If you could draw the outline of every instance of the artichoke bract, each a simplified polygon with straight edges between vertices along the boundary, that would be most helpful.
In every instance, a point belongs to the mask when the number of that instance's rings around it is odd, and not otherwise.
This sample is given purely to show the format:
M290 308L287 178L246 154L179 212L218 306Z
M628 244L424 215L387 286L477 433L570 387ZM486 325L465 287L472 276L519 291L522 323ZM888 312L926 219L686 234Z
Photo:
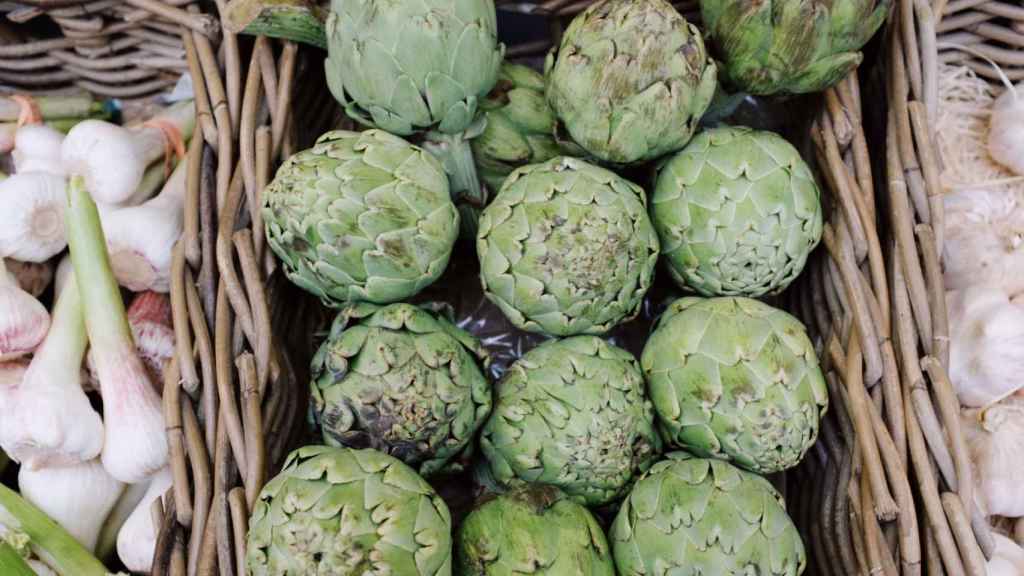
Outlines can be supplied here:
M629 487L634 477L648 468L660 454L661 440L654 425L654 411L645 393L643 377L636 359L628 352L593 336L578 336L547 342L528 352L510 367L496 387L494 411L482 430L480 444L485 460L478 463L477 476L484 486L499 490L529 482L557 486L578 502L593 506L603 505L621 496Z
M823 90L835 84L861 63L862 55L859 51L883 24L889 13L892 0L775 0L771 2L756 0L700 0L704 30L713 53L721 63L724 82L734 88L758 95L811 93Z
M331 574L341 576L362 576L368 574L383 574L417 576L452 576L451 518L447 506L428 483L402 462L376 451L318 446L307 446L291 452L281 472L264 486L254 507L250 521L246 552L247 573L253 576L305 576L313 574Z
M529 164L544 162L561 154L561 148L554 135L556 119L544 96L544 77L529 67L505 62L500 71L497 84L487 97L480 102L480 108L486 118L486 126L481 135L471 141L472 148L480 176L493 192L498 191L506 178L514 169Z
M665 0L600 0L575 18L565 32L557 49L547 56L546 68L548 100L572 140L598 159L617 164L640 163L679 149L690 139L701 117L711 103L717 84L717 67L708 57L700 32L690 24Z
M497 196L481 215L477 240L482 284L488 298L498 305L513 324L525 330L559 336L603 333L622 321L635 317L650 286L659 252L658 239L648 215L643 190L612 172L575 158L559 157L515 170L507 179Z
M351 118L361 123L403 136L428 131L423 145L438 157L451 178L451 193L467 225L474 209L487 202L475 171L469 140L478 135L483 126L476 119L478 103L494 86L504 54L504 46L498 43L494 0L332 0L326 23L328 56L325 63L327 86Z
M673 279L681 286L706 296L731 295L755 297L783 290L800 274L809 255L820 241L823 224L819 190L809 168L792 145L775 133L740 127L725 127L702 131L682 150L666 161L660 168L651 200L651 217L660 239L661 249Z
M490 499L473 510L465 519L456 538L456 562L461 576L511 576L515 575L558 576L615 576L613 562L605 535L594 517L586 508L570 499L558 489L550 486L536 485L521 488Z
M784 500L767 480L721 461L695 458L683 452L674 452L656 464L638 481L624 502L609 531L609 536L619 576L662 576L747 575L798 576L806 568L806 553L800 535L786 512Z
M281 260L286 274L293 283L320 298L326 304L338 307L353 301L388 303L409 298L436 280L446 267L458 233L459 215L449 195L447 179L438 161L429 153L380 129L361 132L334 131L323 134L312 148L296 153L283 164L264 193L263 212L268 243Z
M643 349L641 365L664 438L670 444L701 456L729 460L742 467L761 474L773 473L795 466L814 442L828 402L826 385L812 344L801 322L787 313L755 300L744 298L712 298L684 297L672 303L661 317Z
M491 387L477 361L486 363L486 352L477 340L441 316L408 304L394 304L382 307L362 303L342 311L334 321L329 335L312 360L312 395L313 407L326 444L376 449L389 454L412 466L425 476L437 472L466 449L491 410Z

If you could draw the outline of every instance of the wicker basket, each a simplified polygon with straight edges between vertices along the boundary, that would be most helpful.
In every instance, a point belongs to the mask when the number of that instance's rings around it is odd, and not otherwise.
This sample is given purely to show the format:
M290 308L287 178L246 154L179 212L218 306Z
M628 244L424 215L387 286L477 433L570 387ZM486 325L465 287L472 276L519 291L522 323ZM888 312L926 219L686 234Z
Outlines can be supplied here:
M19 3L6 2L0 5L0 83L24 91L53 90L60 87L75 86L102 97L137 98L168 90L187 68L185 49L178 30L183 25L214 39L220 33L217 19L197 11L182 9L193 0L96 0L89 2L61 0L27 0Z

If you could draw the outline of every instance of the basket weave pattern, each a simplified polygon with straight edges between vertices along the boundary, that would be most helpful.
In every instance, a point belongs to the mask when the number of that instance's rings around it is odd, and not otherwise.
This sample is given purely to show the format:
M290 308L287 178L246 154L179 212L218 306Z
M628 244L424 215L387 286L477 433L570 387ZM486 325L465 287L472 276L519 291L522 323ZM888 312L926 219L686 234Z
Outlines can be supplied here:
M211 38L217 37L219 25L215 18L184 7L192 0L98 0L86 2L36 0L25 4L5 3L0 12L6 22L0 21L0 47L0 83L28 91L46 90L73 85L103 97L134 98L149 95L169 89L187 69L185 47L178 32L181 25ZM6 25L19 24L18 30L33 30L32 33L21 34ZM56 29L57 33L35 34L35 30L48 28Z

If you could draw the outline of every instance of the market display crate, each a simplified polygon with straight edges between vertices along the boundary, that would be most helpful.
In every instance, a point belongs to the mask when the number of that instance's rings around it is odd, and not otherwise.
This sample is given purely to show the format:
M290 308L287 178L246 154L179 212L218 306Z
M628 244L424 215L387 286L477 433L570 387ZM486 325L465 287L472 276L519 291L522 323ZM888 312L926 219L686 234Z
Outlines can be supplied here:
M943 281L943 197L936 134L940 63L962 62L997 83L986 58L998 62L1012 81L1024 77L1024 10L1010 3L979 0L894 0L891 15L859 67L823 93L784 102L749 98L735 110L754 125L784 133L812 165L824 197L822 244L811 256L801 277L773 302L806 324L827 381L829 405L816 442L799 467L772 476L805 543L809 573L828 575L983 575L995 548L990 526L973 498L973 473L960 421L960 407L948 374L950 338ZM332 128L353 128L326 86L322 49L279 38L234 32L239 26L219 21L231 6L138 0L125 3L100 1L56 6L27 3L6 14L17 25L49 17L65 37L0 44L0 83L24 91L70 83L100 96L134 97L169 89L183 70L190 74L197 124L189 147L184 232L175 247L170 290L177 353L165 372L163 399L174 485L152 511L160 520L153 574L246 574L246 538L250 514L265 483L279 471L290 450L318 440L309 420L310 361L335 312L286 280L264 237L262 197L278 166ZM517 331L481 294L475 265L454 258L448 273L415 301L447 301L457 322L492 347L498 371L542 338ZM499 31L508 43L506 57L537 67L574 17L593 3L589 0L497 1ZM640 319L612 332L610 339L638 355L653 321L675 293L660 268L662 286L652 291ZM434 484L458 520L472 504L471 476L444 476ZM701 22L696 0L671 2L690 22Z

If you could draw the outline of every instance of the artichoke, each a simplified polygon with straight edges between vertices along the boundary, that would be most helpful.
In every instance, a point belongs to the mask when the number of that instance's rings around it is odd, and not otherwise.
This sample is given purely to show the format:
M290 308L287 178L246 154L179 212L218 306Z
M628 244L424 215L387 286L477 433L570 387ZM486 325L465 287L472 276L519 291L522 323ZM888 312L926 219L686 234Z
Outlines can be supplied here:
M605 535L595 519L587 509L569 499L558 489L550 486L534 485L515 490L487 501L471 512L463 522L456 541L456 557L461 576L616 576Z
M561 149L554 137L556 119L544 97L544 77L532 69L522 65L505 63L500 70L497 84L488 96L479 103L487 125L481 135L471 141L479 176L494 191L499 190L505 179L515 168L530 164L543 162L560 155Z
M498 489L529 483L556 485L581 504L598 506L613 501L627 491L635 476L649 467L660 453L661 441L655 428L653 407L644 392L644 383L637 361L630 353L593 336L577 336L547 342L530 351L512 365L497 385L494 411L482 430L480 444L485 460L478 463L478 478L485 486Z
M579 334L600 334L638 313L644 295L650 287L659 250L657 236L647 214L643 190L612 172L573 158L557 157L546 162L517 169L508 178L495 199L480 217L477 245L483 287L489 299L496 303L514 325L525 330L560 336Z
M328 88L350 116L358 122L404 136L431 130L429 150L439 157L452 180L452 194L463 215L484 204L484 196L478 181L468 140L479 134L481 127L475 120L479 101L495 85L505 48L497 42L495 6L493 0L332 0L326 23L328 55L325 64Z
M741 298L712 298L685 297L673 302L659 320L643 350L641 363L663 435L668 443L699 455L730 460L744 468L762 474L777 472L796 465L816 439L820 418L824 415L828 402L825 382L813 347L802 324L792 316L756 300Z
M263 488L253 510L249 525L246 553L247 573L253 576L303 576L315 574L330 574L338 576L362 576L370 574L388 574L396 576L451 576L451 520L447 506L428 484L410 468L396 459L372 450L307 446L290 453L282 471Z
M334 321L329 336L314 356L312 363L313 382L312 391L313 406L326 444L374 448L391 455L416 468L424 477L437 472L467 448L491 409L491 386L477 364L478 359L486 362L486 352L474 338L442 317L408 304L394 304L382 307L362 303L342 311Z
M449 196L447 179L437 160L427 152L379 129L360 132L335 131L324 134L311 149L299 152L284 163L264 193L264 218L268 243L284 264L285 272L292 282L322 299L327 305L340 306L352 301L393 302L412 296L436 280L444 271L458 233L459 216Z
M721 461L695 458L686 453L676 452L656 464L640 479L624 502L609 532L614 557L619 576L678 576L731 575L798 576L806 567L806 555L801 538L786 512L783 499L767 480Z
M708 58L700 32L690 24L665 0L600 0L575 18L564 33L559 47L547 56L546 67L548 100L570 137L590 154L604 161L621 164L640 163L682 148L691 137L701 117L710 104L717 85L716 65Z
M679 285L706 296L727 295L758 296L783 290L798 276L822 235L822 212L817 185L810 170L794 147L777 134L740 127L725 127L702 131L682 150L661 166L651 201L651 216L672 277Z
M769 2L758 0L700 0L701 12L705 31L714 54L721 62L724 82L735 88L757 95L813 93L836 84L862 61L861 49L885 21L890 10L891 0L776 0Z

